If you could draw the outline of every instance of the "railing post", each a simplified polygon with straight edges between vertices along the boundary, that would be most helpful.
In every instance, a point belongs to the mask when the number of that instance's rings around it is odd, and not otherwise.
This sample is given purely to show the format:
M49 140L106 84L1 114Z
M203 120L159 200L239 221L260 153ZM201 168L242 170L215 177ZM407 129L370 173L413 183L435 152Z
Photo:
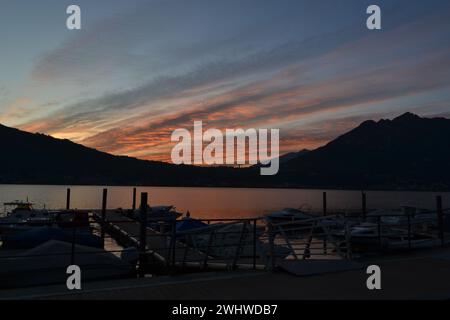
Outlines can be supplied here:
M176 249L176 219L173 219L172 228L172 268L175 269Z
M69 188L67 188L66 199L66 210L69 210L70 209L70 205L71 189Z
M408 247L410 251L411 249L411 234L412 236L411 231L411 216L408 212L407 219L408 217Z
M132 206L133 213L136 209L136 189L134 186L133 191Z
M75 263L75 252L76 234L76 227L77 226L73 225L72 236L71 253L71 265L74 265Z
M346 220L345 223L345 233L346 251L346 258L347 260L351 260L352 259L351 246L351 231L350 229L348 220Z
M216 230L214 229L210 231L209 237L208 244L204 254L203 269L206 269L208 265L208 260L210 249L213 244L215 234Z
M327 214L327 192L323 192L323 216L326 216ZM324 240L323 241L323 250L325 256L327 253L327 235L326 235Z
M367 209L366 206L366 193L364 192L362 192L362 214L364 221L366 218Z
M257 219L254 219L253 222L253 270L256 270L256 252L257 234Z
M235 270L239 259L241 250L243 246L243 240L245 239L245 235L248 229L247 226L251 227L249 221L243 221L242 224L243 226L241 231L234 258L232 264L232 270Z
M436 203L437 213L438 223L439 237L441 241L441 245L444 246L444 223L443 219L442 202L442 195L441 197L440 195L436 197Z
M101 235L103 246L104 249L105 240L105 236L106 230L105 231L106 225L106 217L107 199L107 190L105 187L103 190L102 198L102 202L101 221Z
M381 216L378 216L377 222L378 226L377 224L378 234L378 238L379 242L380 250L382 249L382 235L381 220Z
M275 234L273 226L271 222L268 222L268 226L269 244L269 255L270 259L268 267L269 271L273 271L275 268L275 261L274 242Z
M139 257L139 277L145 277L146 252L146 239L147 217L148 197L148 193L141 193L140 216L140 224Z

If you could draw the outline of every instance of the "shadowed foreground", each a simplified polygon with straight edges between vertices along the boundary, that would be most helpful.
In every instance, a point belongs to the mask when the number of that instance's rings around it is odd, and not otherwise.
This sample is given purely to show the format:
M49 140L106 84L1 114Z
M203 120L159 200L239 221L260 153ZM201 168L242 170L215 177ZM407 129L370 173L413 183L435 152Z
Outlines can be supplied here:
M365 262L363 269L301 277L291 275L283 272L219 273L211 273L195 274L172 277L165 277L110 281L84 284L83 290L78 292L68 292L64 286L54 286L43 288L33 288L0 292L0 298L5 299L153 299L207 300L212 299L254 299L258 300L271 299L312 299L317 300L328 299L450 299L450 249L443 251L435 251L419 257L400 256L376 263L382 268L382 290L369 291L366 287L366 278L365 267L376 262Z

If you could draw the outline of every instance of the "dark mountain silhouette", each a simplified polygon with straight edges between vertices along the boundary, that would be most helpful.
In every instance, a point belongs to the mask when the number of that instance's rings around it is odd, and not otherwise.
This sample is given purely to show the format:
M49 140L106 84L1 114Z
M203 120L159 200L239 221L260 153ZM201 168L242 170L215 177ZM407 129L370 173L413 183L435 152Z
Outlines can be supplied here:
M298 158L310 152L311 151L307 149L303 149L297 152L291 152L280 156L280 161L279 159L280 164L282 164L286 163L291 160Z
M0 183L61 184L133 185L182 186L272 187L344 188L365 189L450 190L450 120L443 118L422 118L409 112L392 120L366 121L354 129L316 150L295 152L281 157L279 174L272 176L259 176L260 168L256 166L249 168L179 166L161 162L140 160L135 158L113 155L95 150L66 140L56 139L46 135L29 133L0 125L0 140L3 153L0 159Z
M449 189L450 183L450 120L443 118L422 118L411 113L406 113L392 120L366 121L356 128L332 141L324 146L287 162L280 171L279 181L289 184L318 187L327 186L338 188L375 189Z
M33 134L4 126L0 124L0 137L2 152L0 159L0 183L62 184L71 184L130 185L184 185L201 186L214 184L220 186L222 182L221 178L225 176L233 177L234 172L239 172L238 169L224 167L218 168L199 167L180 165L179 166L162 162L141 160L134 158L122 156L116 156L83 146L67 140L58 139L42 134Z

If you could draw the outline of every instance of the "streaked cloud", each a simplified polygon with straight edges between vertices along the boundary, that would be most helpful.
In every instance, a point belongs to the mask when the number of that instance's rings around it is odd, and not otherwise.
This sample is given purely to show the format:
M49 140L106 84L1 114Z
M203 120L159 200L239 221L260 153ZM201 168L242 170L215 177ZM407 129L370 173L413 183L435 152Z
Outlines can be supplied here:
M348 1L339 4L338 10L329 10L337 6L335 1L316 2L312 1L216 1L196 0L188 3L184 1L149 1L122 13L92 23L86 31L70 36L57 47L38 57L28 75L33 87L39 91L39 99L48 94L47 101L58 101L65 94L76 99L48 105L41 101L34 104L41 106L40 111L22 119L20 128L66 138L109 152L167 161L171 150L170 133L180 127L191 128L194 120L202 120L208 127L223 128L273 127L281 129L281 151L286 152L320 146L365 119L380 116L393 116L411 109L426 115L445 113L450 99L446 92L450 83L450 16L447 2L434 0L435 9L420 2L382 1L385 25L381 32L369 32L364 27L366 1ZM12 108L2 119L10 120L19 109Z

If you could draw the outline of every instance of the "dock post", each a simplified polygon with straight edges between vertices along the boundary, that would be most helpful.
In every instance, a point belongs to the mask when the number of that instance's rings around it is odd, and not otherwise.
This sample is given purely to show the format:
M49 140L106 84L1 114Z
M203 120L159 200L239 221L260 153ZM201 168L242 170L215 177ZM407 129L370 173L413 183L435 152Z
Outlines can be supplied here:
M105 240L105 236L106 218L107 198L107 191L109 191L105 188L103 189L102 202L101 221L101 237L103 245L103 249L104 248Z
M70 205L71 189L69 188L67 188L66 199L66 210L69 210L70 209Z
M136 187L134 187L133 190L132 206L133 213L136 209Z
M438 221L439 237L441 241L441 245L444 246L444 223L443 219L442 202L442 195L441 197L440 195L436 197L436 201L437 215Z
M148 197L148 193L141 193L140 216L140 226L139 249L139 277L145 277L146 252L146 239L147 217Z
M367 210L366 205L366 193L364 192L362 192L362 214L364 221L366 218L366 214Z
M323 216L326 216L327 214L327 192L323 192Z

